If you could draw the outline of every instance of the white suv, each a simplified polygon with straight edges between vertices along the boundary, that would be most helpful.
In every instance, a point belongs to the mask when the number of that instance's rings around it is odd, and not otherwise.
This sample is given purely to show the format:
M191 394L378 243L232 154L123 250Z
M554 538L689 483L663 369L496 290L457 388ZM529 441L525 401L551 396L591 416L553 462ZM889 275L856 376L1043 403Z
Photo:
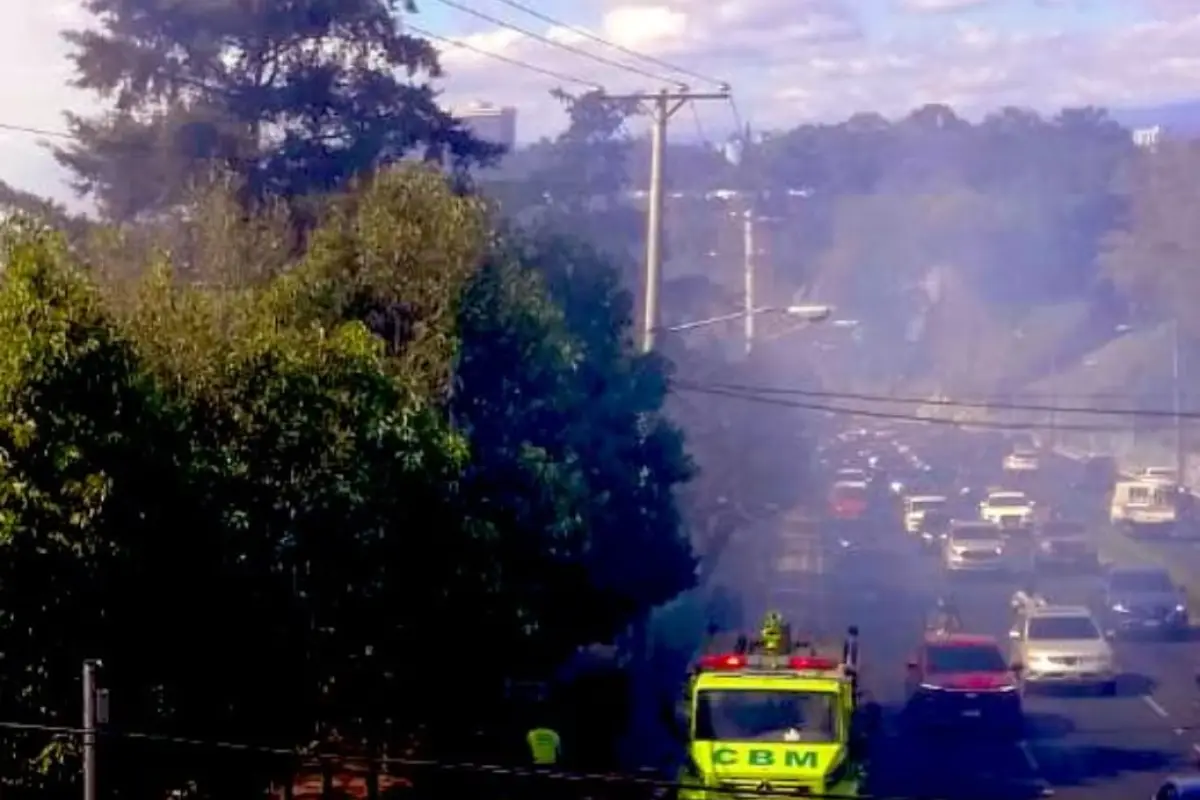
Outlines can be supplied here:
M1013 660L1021 666L1022 681L1025 686L1059 684L1096 686L1105 694L1115 694L1117 675L1112 649L1090 611L1083 606L1058 606L1032 603L1024 605L1010 634L1013 644Z

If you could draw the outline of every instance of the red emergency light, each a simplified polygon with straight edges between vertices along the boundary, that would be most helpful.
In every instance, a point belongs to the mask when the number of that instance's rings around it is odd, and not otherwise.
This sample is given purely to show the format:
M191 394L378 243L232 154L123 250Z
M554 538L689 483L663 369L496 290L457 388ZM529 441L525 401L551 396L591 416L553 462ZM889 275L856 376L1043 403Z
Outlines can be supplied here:
M782 668L786 662L786 669L801 671L827 671L836 669L840 664L832 659L813 656L793 656L785 662L769 662L763 665L766 669L775 668ZM703 656L698 663L701 670L732 671L747 669L752 665L747 655L731 653Z
M735 670L747 668L748 660L745 655L733 654L706 655L700 659L699 665L701 669L718 670Z
M805 656L801 657L792 657L789 661L789 668L795 670L810 670L823 671L834 670L839 666L838 662L832 659L810 656Z

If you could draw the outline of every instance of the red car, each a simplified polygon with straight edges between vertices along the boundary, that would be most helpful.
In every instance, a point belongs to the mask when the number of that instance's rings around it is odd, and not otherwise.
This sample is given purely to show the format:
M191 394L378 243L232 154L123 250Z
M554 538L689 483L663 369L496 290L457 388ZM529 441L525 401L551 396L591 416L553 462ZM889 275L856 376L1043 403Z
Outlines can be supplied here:
M866 482L855 481L839 481L832 486L829 495L829 512L832 517L839 520L861 520L867 512L869 492Z
M909 720L921 726L959 726L965 724L980 726L989 731L1008 736L1019 736L1023 728L1019 670L1008 663L999 642L991 636L954 633L947 634L929 633L907 665L906 693L907 699L905 713Z

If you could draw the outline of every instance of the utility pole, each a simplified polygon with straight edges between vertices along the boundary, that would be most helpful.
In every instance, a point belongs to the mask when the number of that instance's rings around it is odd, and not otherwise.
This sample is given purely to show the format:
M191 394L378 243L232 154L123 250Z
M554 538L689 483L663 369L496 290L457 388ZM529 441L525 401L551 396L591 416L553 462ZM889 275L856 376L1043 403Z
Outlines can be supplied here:
M96 763L96 730L98 722L104 721L107 714L104 706L102 694L97 685L97 670L103 663L96 659L86 659L83 663L82 681L83 687L82 698L83 702L82 725L82 766L83 800L97 800Z
M744 347L746 356L750 356L754 347L756 295L755 283L756 261L756 247L754 206L750 205L744 212L743 227L744 328Z
M1187 458L1182 411L1182 390L1181 353L1178 320L1176 316L1171 323L1172 349L1173 414L1175 441L1176 473L1180 485L1186 485Z
M654 348L657 333L660 327L660 298L662 279L662 250L665 146L669 121L682 106L691 101L708 100L729 100L731 96L728 87L721 87L721 91L712 93L693 93L682 87L675 91L664 89L656 93L641 93L629 95L605 95L605 99L614 101L637 102L643 111L651 116L651 158L648 196L646 258L642 296L641 347L643 352L649 352Z

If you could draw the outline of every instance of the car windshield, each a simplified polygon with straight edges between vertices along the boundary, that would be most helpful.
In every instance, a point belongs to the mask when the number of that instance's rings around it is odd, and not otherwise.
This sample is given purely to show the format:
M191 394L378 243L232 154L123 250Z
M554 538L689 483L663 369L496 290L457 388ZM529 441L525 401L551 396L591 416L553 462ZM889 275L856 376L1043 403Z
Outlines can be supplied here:
M955 528L951 534L951 538L956 541L997 541L1000 537L999 533L991 526L966 526Z
M945 501L941 499L915 499L910 502L912 512L922 512L938 510L945 506Z
M858 484L838 484L833 487L832 494L834 499L839 501L846 500L856 501L857 500L864 500L866 496L866 488Z
M1028 501L1024 495L1016 494L1006 494L1002 495L994 495L988 498L987 502L990 507L1014 507L1027 505Z
M1169 592L1174 591L1174 587L1168 574L1163 571L1146 570L1142 571L1114 572L1110 579L1110 586L1112 590L1119 592Z
M744 689L714 690L699 691L696 702L695 737L696 741L797 742L828 743L836 741L838 694L831 692Z
M1086 616L1049 616L1030 619L1028 625L1028 640L1094 640L1102 638L1099 630L1090 618Z
M998 648L993 645L961 645L957 646L932 646L927 649L927 668L930 673L998 672L1007 670L1007 665Z

